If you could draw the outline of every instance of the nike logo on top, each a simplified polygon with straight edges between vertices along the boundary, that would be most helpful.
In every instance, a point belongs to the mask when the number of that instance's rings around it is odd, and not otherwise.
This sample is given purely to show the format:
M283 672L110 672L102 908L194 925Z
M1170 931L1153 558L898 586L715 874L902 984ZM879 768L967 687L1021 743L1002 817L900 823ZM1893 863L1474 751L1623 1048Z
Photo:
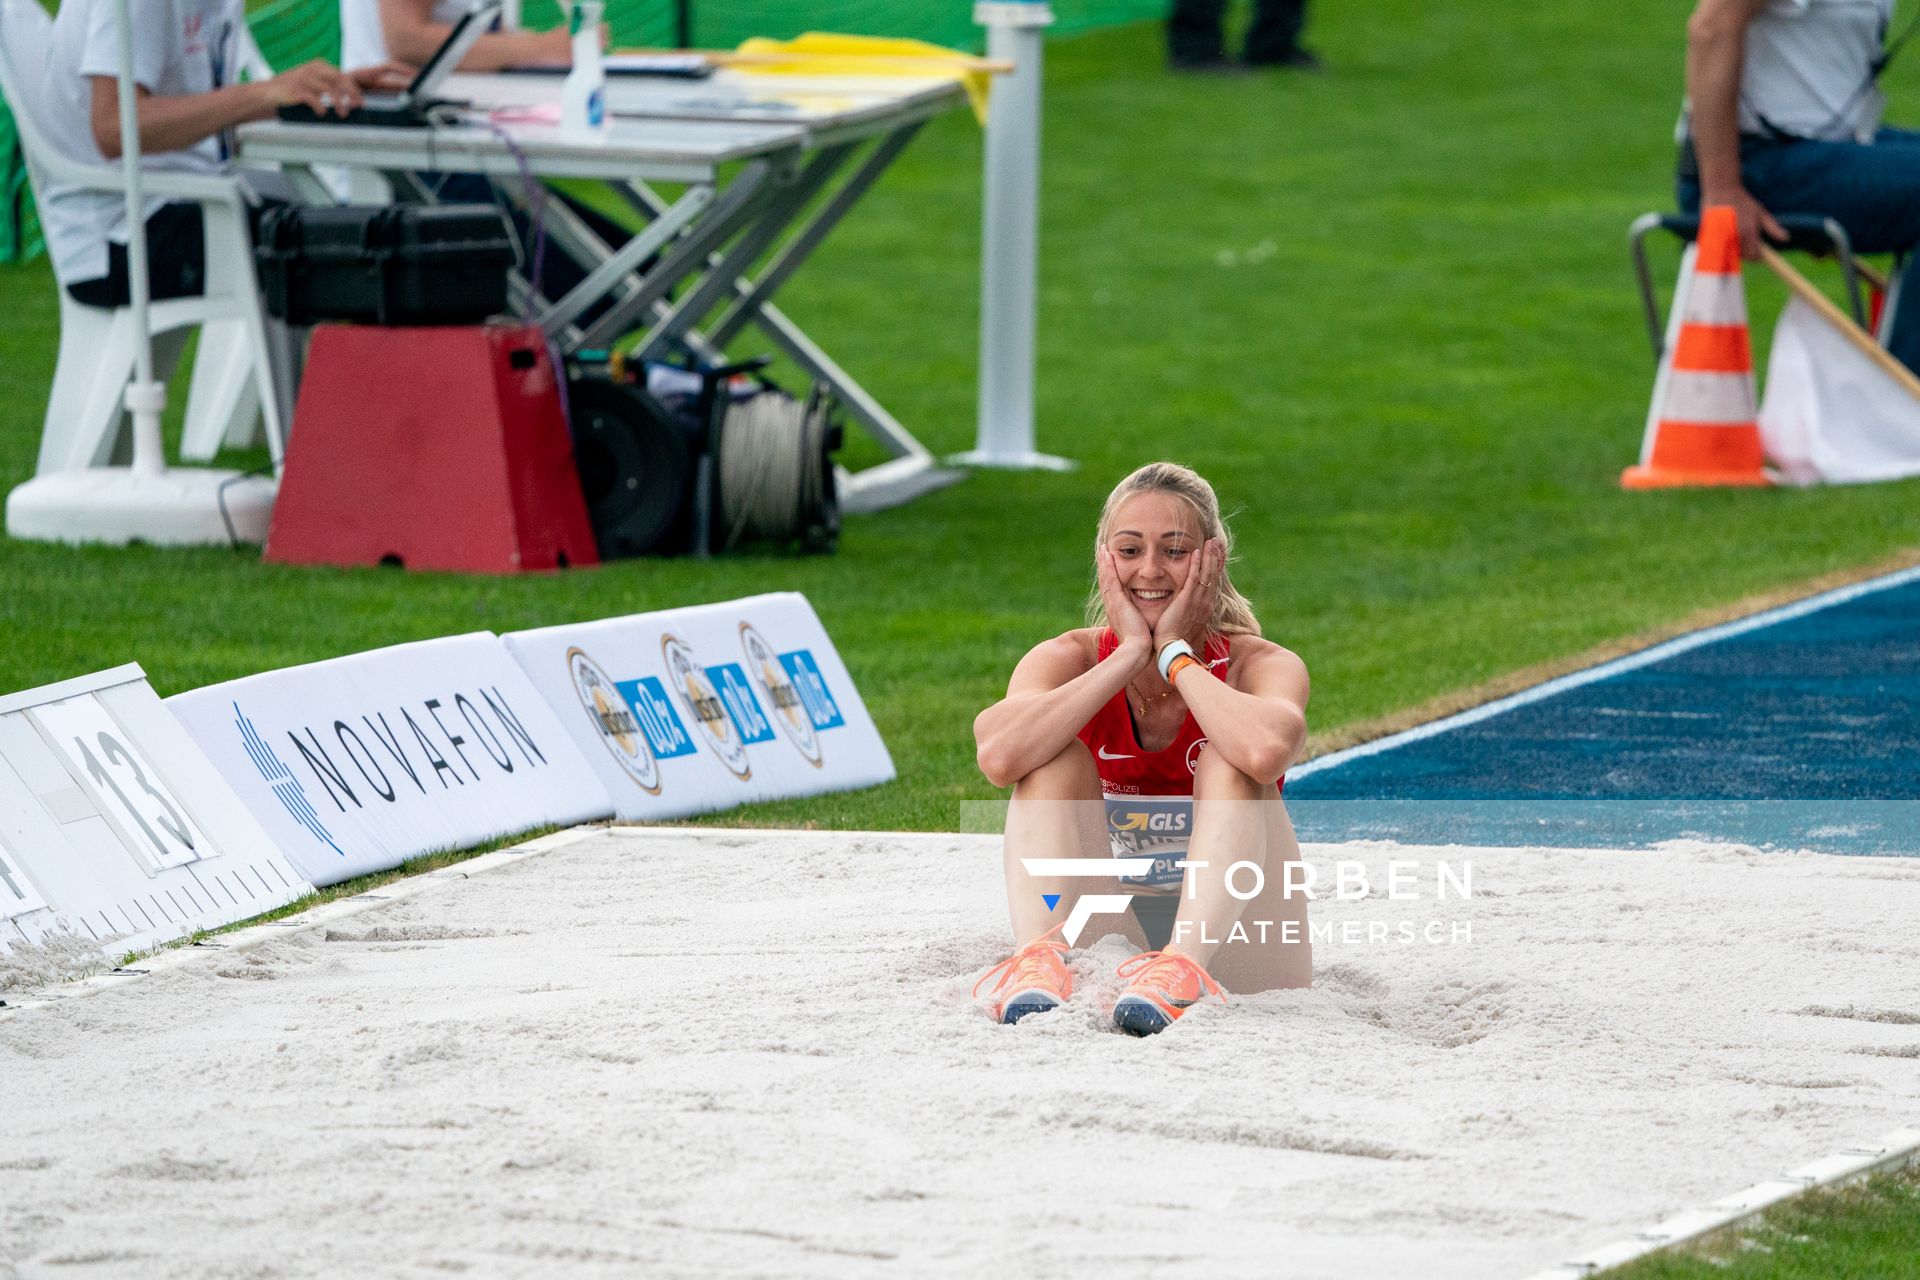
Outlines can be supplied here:
M1116 754L1108 752L1102 744L1097 750L1098 758L1102 760L1109 761L1134 758L1131 753Z

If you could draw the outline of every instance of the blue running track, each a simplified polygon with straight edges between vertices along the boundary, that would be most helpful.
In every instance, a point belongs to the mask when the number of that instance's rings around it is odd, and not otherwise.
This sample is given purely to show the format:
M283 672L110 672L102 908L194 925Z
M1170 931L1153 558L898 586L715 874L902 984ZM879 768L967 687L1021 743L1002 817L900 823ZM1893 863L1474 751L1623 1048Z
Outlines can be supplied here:
M1690 635L1428 725L1309 762L1289 773L1286 796L1303 840L1395 839L1405 843L1637 848L1672 839L1706 839L1849 854L1920 855L1920 569L1913 568Z

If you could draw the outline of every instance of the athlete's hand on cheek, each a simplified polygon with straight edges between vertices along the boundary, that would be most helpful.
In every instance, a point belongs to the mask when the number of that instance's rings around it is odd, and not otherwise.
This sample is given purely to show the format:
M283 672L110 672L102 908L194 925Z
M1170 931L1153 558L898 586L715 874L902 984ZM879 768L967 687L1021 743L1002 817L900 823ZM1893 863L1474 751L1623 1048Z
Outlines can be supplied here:
M1194 628L1203 626L1211 618L1214 602L1218 595L1220 575L1224 565L1225 552L1222 540L1212 539L1203 543L1191 558L1192 564L1185 580L1154 627L1152 641L1155 653L1175 639L1187 637Z
M1115 632L1120 647L1134 646L1142 663L1152 656L1153 631L1129 594L1119 583L1113 552L1107 546L1098 546L1096 550L1097 581L1110 625Z

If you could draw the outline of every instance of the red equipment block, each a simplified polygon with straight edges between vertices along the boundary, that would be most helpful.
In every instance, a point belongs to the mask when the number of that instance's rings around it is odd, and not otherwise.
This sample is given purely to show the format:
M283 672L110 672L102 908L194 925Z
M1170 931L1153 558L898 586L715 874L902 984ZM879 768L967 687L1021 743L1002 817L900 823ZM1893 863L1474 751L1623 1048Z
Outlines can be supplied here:
M391 328L331 325L315 328L264 557L280 563L354 565L398 562L411 569L498 573L597 564L595 542L576 472L555 369L539 328L502 326Z

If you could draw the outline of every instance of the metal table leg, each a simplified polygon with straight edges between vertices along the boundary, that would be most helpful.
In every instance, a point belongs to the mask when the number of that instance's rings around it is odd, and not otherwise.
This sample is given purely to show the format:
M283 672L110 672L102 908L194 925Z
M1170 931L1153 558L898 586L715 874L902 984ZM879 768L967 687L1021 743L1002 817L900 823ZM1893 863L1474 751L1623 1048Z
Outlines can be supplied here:
M634 354L641 360L657 358L669 343L694 327L788 226L814 195L828 183L852 151L851 143L823 151L808 164L799 177L766 202L755 221L728 250L711 258L707 269L660 323L650 330ZM724 340L713 339L714 345L724 347Z
M547 214L574 248L600 261L579 284L538 318L538 323L551 339L560 335L599 300L611 296L617 310L645 292L648 284L637 273L637 268L659 251L713 204L716 196L711 186L692 186L681 198L616 251L603 244L587 225L562 203L555 199Z
M765 161L751 162L708 208L706 218L689 227L648 274L644 286L618 302L588 328L581 340L585 347L605 347L627 330L677 283L750 222L768 197L775 170Z

